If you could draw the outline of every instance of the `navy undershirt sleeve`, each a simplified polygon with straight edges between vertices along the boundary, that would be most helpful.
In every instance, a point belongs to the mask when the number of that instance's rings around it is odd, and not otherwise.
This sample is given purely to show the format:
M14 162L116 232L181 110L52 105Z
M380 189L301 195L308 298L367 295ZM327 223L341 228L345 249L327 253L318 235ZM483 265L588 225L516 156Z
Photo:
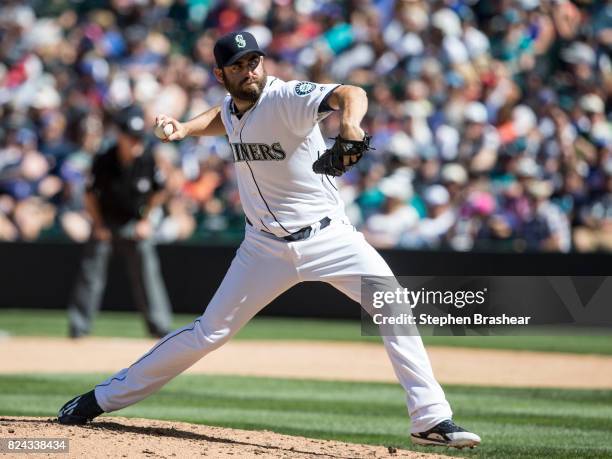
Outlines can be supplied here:
M328 93L325 97L321 102L318 108L318 113L323 113L336 110L329 106L328 101L328 100L330 96L340 85L335 88L329 91Z

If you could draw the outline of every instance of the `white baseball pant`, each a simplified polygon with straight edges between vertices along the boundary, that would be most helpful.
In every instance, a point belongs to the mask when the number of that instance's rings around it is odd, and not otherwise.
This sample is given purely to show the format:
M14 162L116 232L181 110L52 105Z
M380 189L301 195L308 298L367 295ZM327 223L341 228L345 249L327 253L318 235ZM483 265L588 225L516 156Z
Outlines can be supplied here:
M245 238L238 250L225 277L202 316L190 324L173 332L162 339L148 352L128 368L123 369L96 387L95 396L101 408L106 412L115 411L138 402L158 390L171 379L181 373L210 352L224 344L258 312L284 291L301 281L326 281L355 301L360 302L361 292L361 276L393 276L391 270L383 259L354 228L346 219L335 219L328 227L314 232L309 239L289 243L275 238L247 225ZM400 383L406 392L407 404L413 433L426 431L441 421L452 417L452 412L442 389L434 377L431 366L420 336L383 336L383 342Z

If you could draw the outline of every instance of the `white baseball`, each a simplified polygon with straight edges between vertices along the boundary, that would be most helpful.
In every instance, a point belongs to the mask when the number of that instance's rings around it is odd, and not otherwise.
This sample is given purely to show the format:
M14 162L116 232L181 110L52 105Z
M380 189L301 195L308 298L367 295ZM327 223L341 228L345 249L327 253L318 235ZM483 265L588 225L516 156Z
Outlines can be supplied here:
M154 132L155 136L162 140L165 139L174 132L174 126L170 123L163 126L161 124L157 124L154 129Z

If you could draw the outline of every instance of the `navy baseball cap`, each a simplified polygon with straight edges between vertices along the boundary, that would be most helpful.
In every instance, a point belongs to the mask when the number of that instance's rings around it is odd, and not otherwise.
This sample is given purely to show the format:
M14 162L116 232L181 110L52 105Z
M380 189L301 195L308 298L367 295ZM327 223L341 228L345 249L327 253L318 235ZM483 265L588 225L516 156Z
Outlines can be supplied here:
M115 117L115 121L121 131L131 136L132 137L141 139L146 136L146 129L143 109L137 105L131 105L120 110Z
M239 31L227 34L218 39L214 47L214 54L218 68L231 65L248 53L256 53L263 57L265 54L260 48L255 38L251 33L244 31Z

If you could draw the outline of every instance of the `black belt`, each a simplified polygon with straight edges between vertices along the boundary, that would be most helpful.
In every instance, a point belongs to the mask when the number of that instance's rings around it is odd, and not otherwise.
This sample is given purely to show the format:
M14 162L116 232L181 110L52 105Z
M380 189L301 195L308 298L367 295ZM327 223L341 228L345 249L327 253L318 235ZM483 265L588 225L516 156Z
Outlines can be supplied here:
M261 230L263 232L274 236L284 240L288 242L294 242L302 240L309 238L312 232L314 224L306 227L305 227L297 231L286 236L282 237L277 236L267 231ZM331 221L330 217L325 217L318 222L320 225L319 229L322 229L330 225ZM253 226L247 216L245 218L248 225Z

